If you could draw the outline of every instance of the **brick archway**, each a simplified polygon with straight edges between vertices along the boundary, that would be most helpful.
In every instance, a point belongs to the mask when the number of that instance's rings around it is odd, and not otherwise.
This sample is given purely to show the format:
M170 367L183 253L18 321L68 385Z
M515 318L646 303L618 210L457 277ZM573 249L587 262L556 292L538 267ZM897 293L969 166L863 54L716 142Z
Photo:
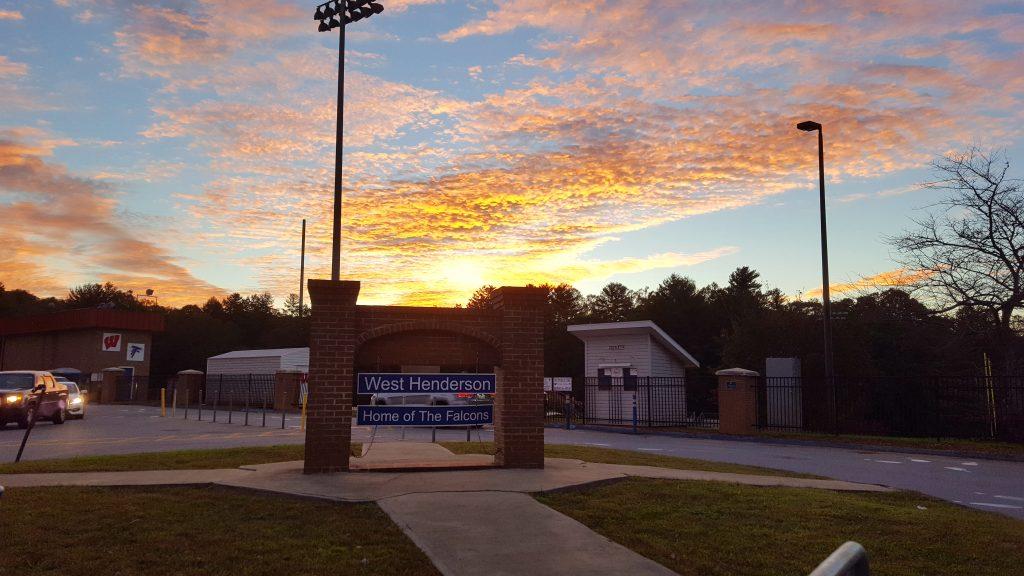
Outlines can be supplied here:
M349 466L356 351L381 339L415 333L450 333L472 338L496 352L500 360L499 379L494 406L495 465L522 469L543 467L543 308L547 290L534 287L503 287L498 289L491 309L435 308L400 306L357 306L360 283L355 281L309 280L308 287L312 306L309 387L304 472L311 473L346 471Z
M501 341L490 333L454 321L442 320L414 320L383 325L364 331L355 338L355 345L357 349L370 340L402 332L421 331L433 331L450 332L471 337L484 342L500 352L501 348Z

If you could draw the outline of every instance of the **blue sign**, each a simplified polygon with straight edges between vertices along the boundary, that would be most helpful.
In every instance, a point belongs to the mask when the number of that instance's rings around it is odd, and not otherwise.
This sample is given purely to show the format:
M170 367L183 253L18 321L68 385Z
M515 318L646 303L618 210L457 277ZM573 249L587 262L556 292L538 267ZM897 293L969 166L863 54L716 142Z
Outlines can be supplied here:
M475 406L357 406L357 425L412 426L467 426L489 424L493 423L493 405L477 405Z
M431 394L460 393L493 394L496 390L496 376L492 374L412 374L390 373L360 373L357 378L357 393L362 394Z

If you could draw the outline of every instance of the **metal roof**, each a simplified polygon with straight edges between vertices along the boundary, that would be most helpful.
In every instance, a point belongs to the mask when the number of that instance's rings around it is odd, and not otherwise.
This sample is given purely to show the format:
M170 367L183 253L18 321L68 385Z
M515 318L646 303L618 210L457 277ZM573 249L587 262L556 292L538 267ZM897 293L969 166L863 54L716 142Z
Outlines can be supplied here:
M699 362L679 344L652 321L648 320L637 321L572 325L568 326L568 331L582 340L581 334L605 335L622 334L649 334L682 359L694 367L700 367Z
M90 329L128 330L147 332L162 332L165 328L165 317L158 313L93 308L62 311L53 313L0 319L0 336L8 336L49 332Z
M210 359L250 358L283 357L298 354L308 354L309 348L306 347L302 348L263 349L233 351L208 358Z

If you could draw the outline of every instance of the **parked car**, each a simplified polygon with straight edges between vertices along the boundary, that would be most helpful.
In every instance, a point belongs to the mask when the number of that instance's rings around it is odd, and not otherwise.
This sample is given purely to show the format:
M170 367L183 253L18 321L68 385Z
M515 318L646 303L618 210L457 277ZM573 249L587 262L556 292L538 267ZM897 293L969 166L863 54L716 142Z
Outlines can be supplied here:
M68 390L65 384L57 382L50 373L39 371L0 371L0 427L6 426L8 422L15 421L20 428L27 428L34 412L38 412L36 420L49 419L55 424L63 424L68 415Z
M418 394L398 393L380 393L371 395L371 405L448 405L452 406L463 405L482 405L493 404L493 394L461 393L422 393Z
M55 380L60 383L65 385L68 391L68 396L67 411L69 417L77 419L84 419L85 413L85 402L86 394L80 390L76 383L62 376L55 376Z

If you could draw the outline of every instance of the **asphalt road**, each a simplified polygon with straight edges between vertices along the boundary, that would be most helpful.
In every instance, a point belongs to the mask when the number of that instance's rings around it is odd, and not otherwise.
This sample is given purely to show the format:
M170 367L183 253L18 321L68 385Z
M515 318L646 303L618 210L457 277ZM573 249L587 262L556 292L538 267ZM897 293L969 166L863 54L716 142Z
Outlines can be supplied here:
M595 446L766 467L815 474L835 479L878 484L919 492L956 503L1024 519L1024 463L927 455L741 441L624 434L583 430L546 429L546 442ZM60 426L42 422L33 430L23 458L34 459L192 449L301 443L305 440L296 414L287 416L282 430L280 415L268 413L266 428L259 412L249 414L249 426L244 426L244 413L234 412L228 424L226 412L220 411L214 423L208 410L199 422L193 410L186 421L180 409L174 418L161 418L157 408L129 406L90 405L86 420L72 420ZM430 441L432 433L429 429L372 428L355 426L352 440L362 442L393 440ZM0 432L0 462L13 461L23 433L11 424ZM441 429L436 431L437 440L466 440L465 430ZM493 436L489 430L471 430L471 440L490 440Z

